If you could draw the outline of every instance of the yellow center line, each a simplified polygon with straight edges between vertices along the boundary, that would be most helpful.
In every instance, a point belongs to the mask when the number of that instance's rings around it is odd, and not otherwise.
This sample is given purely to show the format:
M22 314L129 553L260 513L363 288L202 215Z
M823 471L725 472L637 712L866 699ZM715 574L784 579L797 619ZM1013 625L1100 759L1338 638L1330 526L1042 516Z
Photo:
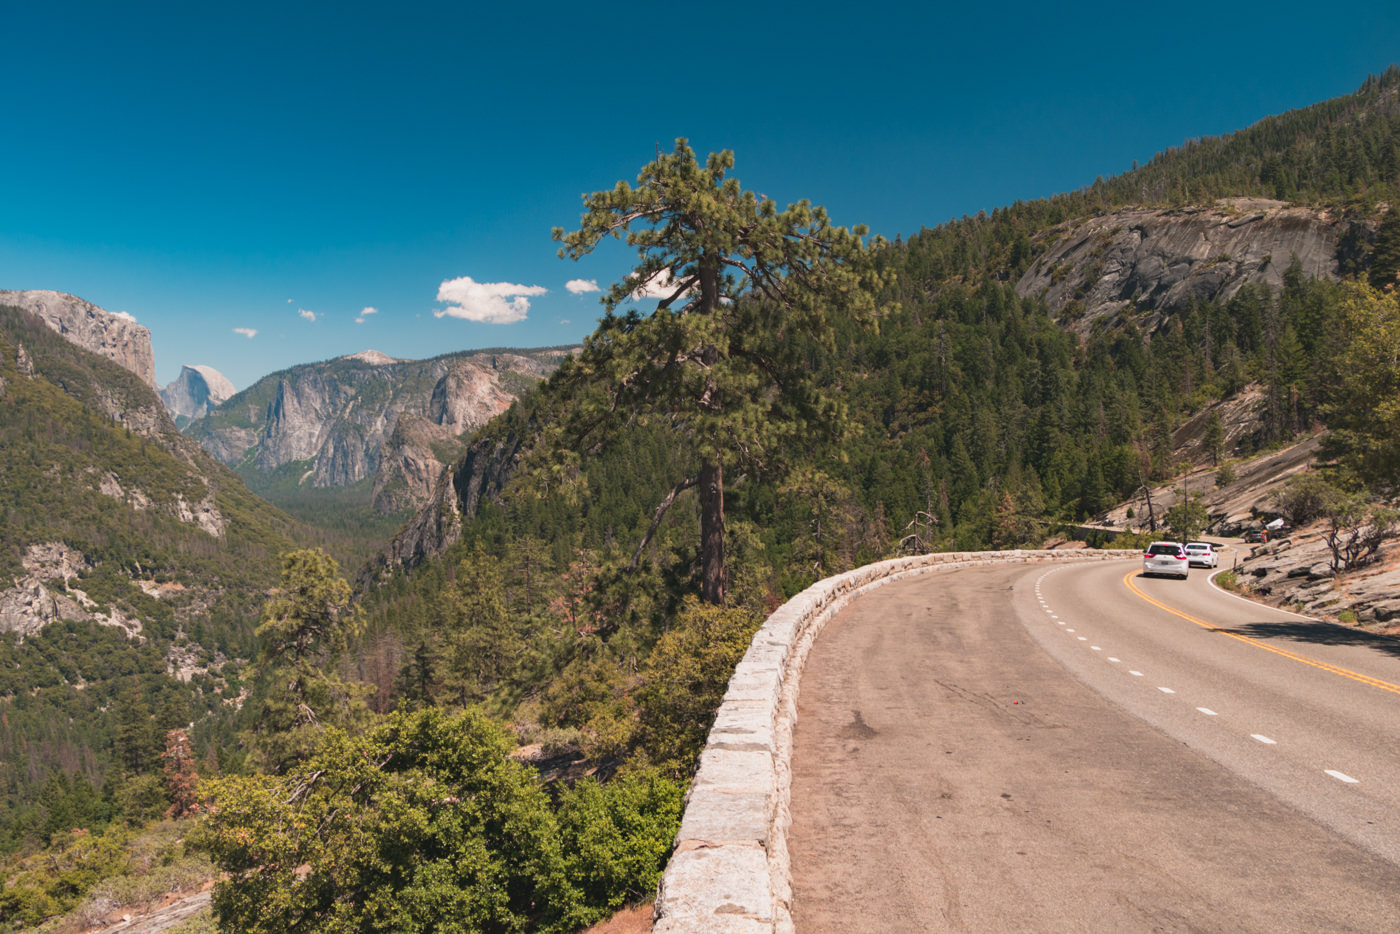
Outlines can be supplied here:
M1205 629L1324 671L1364 684L1400 695L1400 686L1389 682L1336 666L1321 662L1240 634L1222 628L1172 607L1152 597L1138 587L1132 580L1139 573L1135 569L1124 576L1123 581L1129 590L1145 601L1165 611Z

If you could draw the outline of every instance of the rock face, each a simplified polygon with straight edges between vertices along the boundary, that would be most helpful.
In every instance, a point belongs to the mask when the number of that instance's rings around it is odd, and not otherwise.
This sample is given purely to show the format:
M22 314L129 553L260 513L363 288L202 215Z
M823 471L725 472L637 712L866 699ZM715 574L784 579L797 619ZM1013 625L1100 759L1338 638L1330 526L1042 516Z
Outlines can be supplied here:
M1228 199L1210 208L1193 208L1176 211L1129 209L1067 223L1050 231L1048 247L1016 284L1021 296L1044 295L1051 308L1066 323L1085 333L1096 320L1126 309L1168 311L1196 300L1227 300L1248 283L1263 282L1277 288L1295 256L1308 277L1336 278L1339 222L1327 212L1259 199Z
M21 308L38 316L53 330L75 344L109 359L135 374L151 387L156 388L153 353L149 331L129 316L110 313L76 296L49 290L10 291L0 289L0 304Z
M170 414L178 419L191 420L201 418L210 410L234 395L236 391L232 383L213 367L185 365L176 380L158 391Z
M511 434L502 439L483 439L470 445L461 459L440 473L433 487L431 497L419 510L407 527L396 536L386 549L372 560L367 568L365 583L386 576L394 570L409 571L430 558L438 556L460 539L464 521L474 517L483 502L496 499L518 468L523 445L521 437Z
M71 581L91 566L83 554L61 542L30 545L22 561L26 573L14 581L11 587L0 592L0 632L12 632L23 638L38 632L50 623L60 620L91 621L120 628L131 638L139 638L142 627L140 620L126 615L114 607L104 612L98 610L98 605L83 591L73 586Z
M249 473L268 476L288 465L302 465L299 481L318 487L349 486L373 477L376 509L385 513L418 507L429 501L444 465L464 450L459 439L506 410L522 391L554 370L570 351L554 349L524 352L467 352L421 361L396 360L373 351L291 369L270 376L231 398L189 426L188 433L221 461Z

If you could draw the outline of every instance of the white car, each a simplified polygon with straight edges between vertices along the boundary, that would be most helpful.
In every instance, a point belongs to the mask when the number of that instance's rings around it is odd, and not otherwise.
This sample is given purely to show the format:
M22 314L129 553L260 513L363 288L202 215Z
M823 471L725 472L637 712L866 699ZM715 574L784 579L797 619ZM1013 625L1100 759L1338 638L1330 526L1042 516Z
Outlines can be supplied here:
M1153 576L1157 575L1174 576L1184 579L1189 575L1190 561L1183 545L1178 542L1153 542L1148 548L1143 561L1143 576Z
M1185 551L1187 555L1189 565L1211 568L1216 568L1218 564L1217 554L1211 544L1202 542L1190 542L1185 545Z

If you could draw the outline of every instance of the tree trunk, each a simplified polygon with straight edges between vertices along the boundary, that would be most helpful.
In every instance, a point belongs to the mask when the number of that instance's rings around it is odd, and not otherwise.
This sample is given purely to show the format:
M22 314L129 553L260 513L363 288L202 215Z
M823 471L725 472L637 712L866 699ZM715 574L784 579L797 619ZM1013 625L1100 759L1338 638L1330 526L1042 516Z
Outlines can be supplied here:
M723 604L726 594L724 539L724 511L722 466L717 462L706 462L701 465L698 484L701 510L702 599L709 604Z

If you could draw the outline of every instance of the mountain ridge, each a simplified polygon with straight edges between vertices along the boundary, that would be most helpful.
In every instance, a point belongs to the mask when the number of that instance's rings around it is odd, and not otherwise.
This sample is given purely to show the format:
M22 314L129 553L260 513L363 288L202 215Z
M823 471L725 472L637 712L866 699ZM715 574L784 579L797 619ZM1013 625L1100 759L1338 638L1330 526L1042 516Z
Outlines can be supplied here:
M460 439L507 409L529 387L552 372L573 348L557 348L462 351L424 360L398 360L373 350L293 367L266 376L191 423L185 430L216 458L239 471L256 489L290 465L299 465L301 482L318 488L345 487L372 480L374 508L381 513L391 513L426 503L444 466L462 450Z

